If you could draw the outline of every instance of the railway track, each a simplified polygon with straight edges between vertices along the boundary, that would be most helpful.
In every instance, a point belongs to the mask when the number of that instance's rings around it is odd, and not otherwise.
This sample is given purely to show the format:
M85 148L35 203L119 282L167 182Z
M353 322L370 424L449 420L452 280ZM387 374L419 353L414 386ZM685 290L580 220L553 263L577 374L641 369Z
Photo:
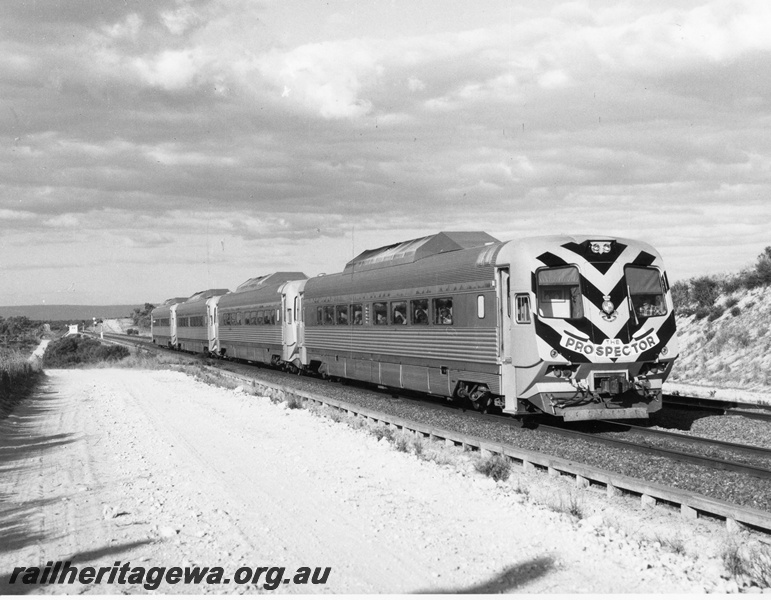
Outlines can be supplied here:
M771 406L737 401L727 401L694 397L665 395L663 399L663 404L665 408L671 408L691 410L700 410L717 414L737 416L741 416L746 418L765 421L771 421Z

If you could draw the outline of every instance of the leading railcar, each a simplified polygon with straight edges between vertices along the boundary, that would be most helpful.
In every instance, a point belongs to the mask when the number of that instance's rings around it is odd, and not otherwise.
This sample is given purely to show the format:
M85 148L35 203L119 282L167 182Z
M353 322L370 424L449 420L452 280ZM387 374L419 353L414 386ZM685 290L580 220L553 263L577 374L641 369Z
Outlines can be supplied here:
M219 329L215 343L221 354L276 364L293 371L313 372L326 377L359 380L391 388L416 390L471 404L474 408L521 415L539 412L570 420L643 418L661 407L661 388L678 353L673 309L667 276L660 256L650 245L634 240L604 236L549 236L502 242L483 232L445 232L364 252L349 262L341 273L306 279L302 273L285 274L279 288L268 286L260 294L260 306L244 304L238 293L220 297ZM261 309L264 331L276 329L269 342L236 335L238 329L259 324ZM240 324L237 307L243 308Z

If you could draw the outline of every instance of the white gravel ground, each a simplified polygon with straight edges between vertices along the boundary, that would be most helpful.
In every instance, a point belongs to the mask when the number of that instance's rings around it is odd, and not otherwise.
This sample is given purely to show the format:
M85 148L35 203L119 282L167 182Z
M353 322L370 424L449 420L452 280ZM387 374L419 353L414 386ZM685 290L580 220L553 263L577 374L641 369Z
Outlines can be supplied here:
M0 498L4 504L0 517L0 592L65 593L145 593L139 584L9 585L9 574L18 566L44 566L46 561L69 560L81 565L111 566L118 560L137 566L221 566L229 576L242 566L284 566L289 574L300 566L332 567L326 585L286 584L277 592L310 593L510 592L515 593L692 593L738 591L719 557L726 543L749 541L747 532L729 535L719 522L685 520L665 509L643 509L637 501L574 489L570 482L540 474L515 471L508 482L497 484L473 470L472 457L459 458L458 466L442 466L399 451L360 430L262 398L207 386L175 371L51 370L43 391L0 425ZM161 584L157 593L231 593L263 591L263 586L230 584ZM580 509L581 518L560 510L559 505Z

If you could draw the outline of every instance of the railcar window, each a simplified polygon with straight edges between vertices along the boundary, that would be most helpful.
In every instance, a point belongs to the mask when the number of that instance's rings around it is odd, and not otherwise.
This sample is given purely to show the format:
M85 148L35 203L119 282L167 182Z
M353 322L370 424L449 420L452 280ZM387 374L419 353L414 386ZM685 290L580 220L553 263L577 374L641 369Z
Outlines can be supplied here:
M479 319L484 319L485 315L485 311L484 296L480 294L477 298L477 315Z
M335 321L334 316L334 306L323 306L323 325L334 325Z
M432 301L433 306L434 324L441 325L453 325L453 298L437 298Z
M348 305L338 305L335 307L336 313L336 323L339 325L349 325L349 309Z
M323 312L322 307L317 307L316 312L316 320L318 325L324 324L323 323Z
M352 317L352 321L351 321L353 325L362 325L362 317L363 313L361 304L351 304L350 310Z
M529 295L523 294L517 294L515 298L516 306L516 322L520 324L529 324L531 321L530 299Z
M428 310L428 300L425 299L410 300L410 312L412 316L412 323L416 325L428 325L429 321Z
M237 312L236 315L236 325L241 325L242 323L242 314L241 312Z
M539 315L549 318L577 319L584 316L582 297L580 286L580 280L578 268L571 266L538 270L537 274L538 292L538 307Z
M374 302L373 305L373 325L386 325L388 321L387 316L387 304L382 302Z
M632 266L627 266L625 270L626 280L631 303L637 317L661 316L666 314L666 302L660 274L658 269Z
M398 301L396 302L391 302L391 323L395 325L407 325L407 305L406 301Z
M281 314L280 309L276 309L275 322L280 324L281 320Z

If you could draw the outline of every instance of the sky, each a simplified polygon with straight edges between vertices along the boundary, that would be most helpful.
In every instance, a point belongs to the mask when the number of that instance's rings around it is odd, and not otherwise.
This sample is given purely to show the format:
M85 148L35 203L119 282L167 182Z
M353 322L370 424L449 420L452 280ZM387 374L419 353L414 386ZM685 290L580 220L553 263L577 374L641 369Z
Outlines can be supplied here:
M154 303L209 288L234 288L250 278L283 269L309 274L340 272L348 260L365 250L442 231L483 230L503 241L541 234L584 233L636 238L652 243L663 255L672 281L747 268L771 240L771 2L714 1L382 0L1 0L0 17L0 305Z

